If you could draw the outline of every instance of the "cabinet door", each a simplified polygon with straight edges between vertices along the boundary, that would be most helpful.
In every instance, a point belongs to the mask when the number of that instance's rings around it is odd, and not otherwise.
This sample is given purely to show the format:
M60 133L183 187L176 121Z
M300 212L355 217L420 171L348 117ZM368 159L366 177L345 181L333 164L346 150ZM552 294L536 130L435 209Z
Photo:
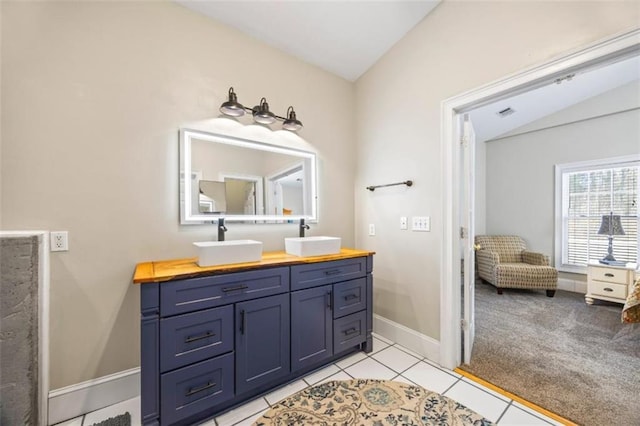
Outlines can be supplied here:
M291 347L292 371L296 371L329 357L333 354L333 329L332 300L332 285L291 292Z
M235 334L236 354L236 392L239 394L270 382L281 377L288 375L290 371L290 324L289 293L239 303L235 305L236 328Z

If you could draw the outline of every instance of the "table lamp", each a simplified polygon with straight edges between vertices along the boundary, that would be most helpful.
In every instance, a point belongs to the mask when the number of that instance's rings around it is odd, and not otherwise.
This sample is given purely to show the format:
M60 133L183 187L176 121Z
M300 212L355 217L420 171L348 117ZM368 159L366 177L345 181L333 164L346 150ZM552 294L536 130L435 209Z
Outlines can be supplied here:
M608 235L608 254L604 258L600 260L600 263L606 264L610 264L617 261L613 255L612 242L614 235L625 235L621 222L621 219L619 215L615 215L614 216L612 212L608 215L603 215L601 224L600 228L596 234L603 235Z

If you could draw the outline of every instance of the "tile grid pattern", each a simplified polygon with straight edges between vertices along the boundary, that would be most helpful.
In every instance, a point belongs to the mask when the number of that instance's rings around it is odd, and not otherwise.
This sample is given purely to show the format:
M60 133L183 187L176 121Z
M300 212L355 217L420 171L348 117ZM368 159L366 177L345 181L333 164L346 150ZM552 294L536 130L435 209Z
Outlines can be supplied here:
M442 394L463 404L501 426L510 425L560 425L562 424L454 372L440 367L421 356L403 347L376 335L374 339L373 351L369 354L359 352L313 372L298 380L283 386L268 394L250 401L245 404L204 423L199 426L249 426L273 405L279 401L309 386L332 380L348 380L354 378L366 378L394 380L417 385ZM132 411L132 425L139 425L139 398L135 398L60 424L57 426L86 426L127 411Z

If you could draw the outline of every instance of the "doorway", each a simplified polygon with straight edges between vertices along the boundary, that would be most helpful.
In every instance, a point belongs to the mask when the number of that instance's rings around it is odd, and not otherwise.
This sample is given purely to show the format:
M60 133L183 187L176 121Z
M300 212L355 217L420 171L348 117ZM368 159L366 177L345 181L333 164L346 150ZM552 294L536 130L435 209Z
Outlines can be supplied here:
M464 278L465 286L459 286L462 265L461 258L470 258L470 254L463 254L473 236L469 234L469 227L473 222L473 212L469 215L460 214L468 201L466 197L473 197L473 189L468 193L464 192L465 185L470 185L468 180L473 178L463 160L463 123L461 115L482 105L532 90L552 83L576 72L624 58L637 55L640 50L640 30L635 30L600 42L562 57L543 65L530 69L447 100L442 103L442 159L444 168L443 191L444 196L443 211L444 224L443 253L441 272L440 364L452 369L461 364L463 359L463 345L460 336L464 335L466 348L471 348L473 341L472 337L473 323L463 322L462 294L468 280L474 279L468 272ZM473 320L473 309L467 297L464 310ZM471 156L475 147L470 146Z

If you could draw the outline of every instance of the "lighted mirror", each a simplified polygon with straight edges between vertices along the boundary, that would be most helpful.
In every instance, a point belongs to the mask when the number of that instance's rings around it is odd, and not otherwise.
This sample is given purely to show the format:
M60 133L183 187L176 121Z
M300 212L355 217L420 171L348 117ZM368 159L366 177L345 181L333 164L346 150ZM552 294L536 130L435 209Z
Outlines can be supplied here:
M181 224L200 224L216 221L218 217L224 217L226 221L250 221L256 223L284 223L304 218L312 222L317 219L316 192L316 155L311 152L239 138L188 129L180 129L180 213Z

